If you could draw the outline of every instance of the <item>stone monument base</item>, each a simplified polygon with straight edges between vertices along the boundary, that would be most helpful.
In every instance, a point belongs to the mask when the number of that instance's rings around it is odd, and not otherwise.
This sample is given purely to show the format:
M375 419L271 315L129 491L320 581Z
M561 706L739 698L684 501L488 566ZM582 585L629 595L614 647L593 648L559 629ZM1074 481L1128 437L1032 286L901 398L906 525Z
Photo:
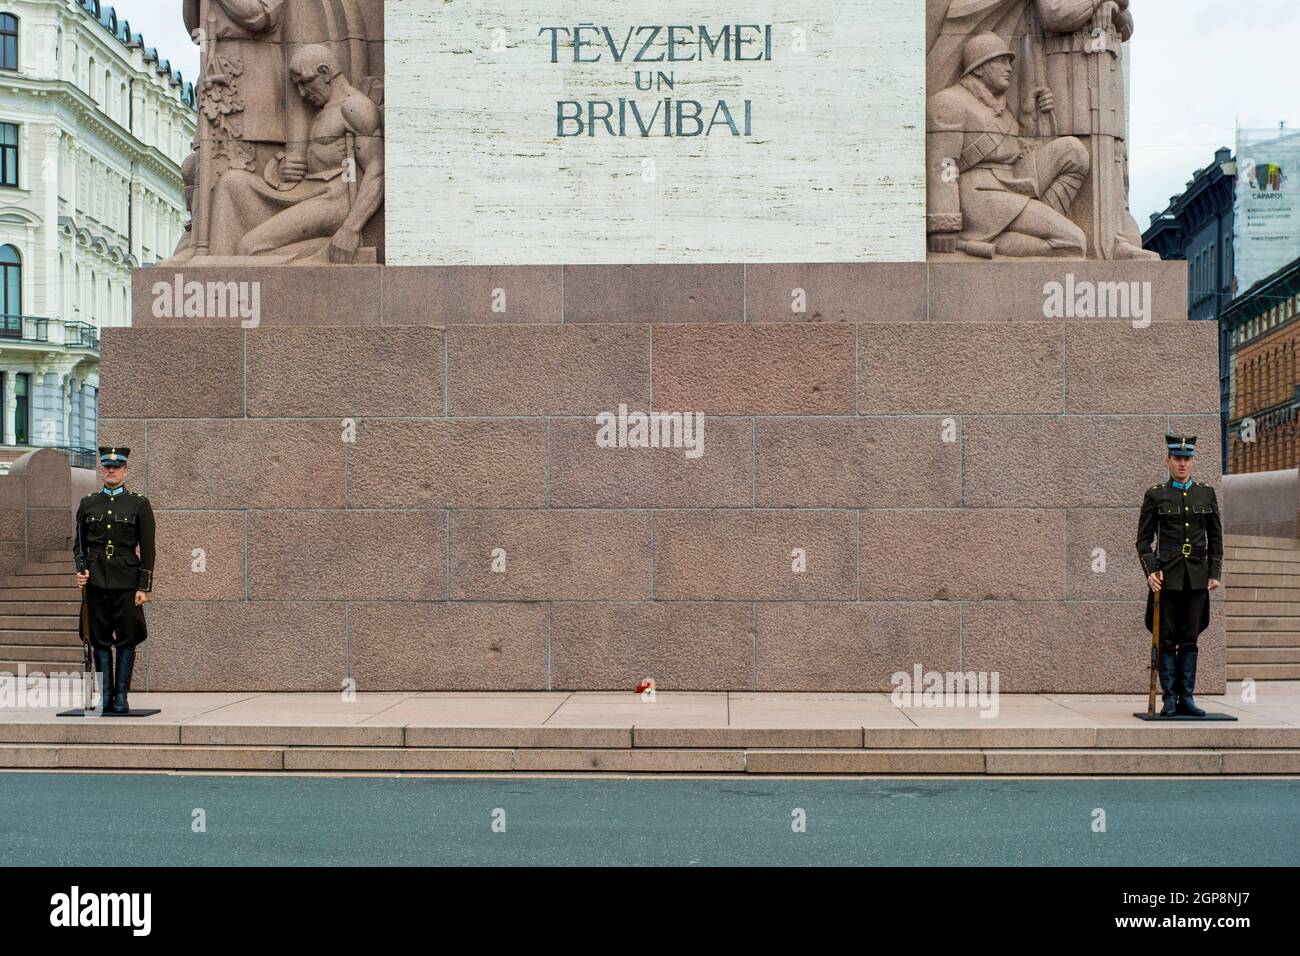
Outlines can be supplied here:
M1196 478L1219 485L1216 328L1186 321L1186 264L980 261L885 264L144 269L134 275L134 327L103 331L100 441L133 448L129 487L148 493L158 518L158 560L139 690L335 691L350 678L359 690L630 690L647 678L664 690L890 691L901 674L997 673L1001 692L1145 692L1149 654L1143 579L1133 545L1143 491L1164 478L1163 435L1172 429L1202 436ZM636 412L703 414L704 447L632 447ZM1199 693L1225 688L1223 592L1201 643ZM616 446L601 447L596 415L612 415Z

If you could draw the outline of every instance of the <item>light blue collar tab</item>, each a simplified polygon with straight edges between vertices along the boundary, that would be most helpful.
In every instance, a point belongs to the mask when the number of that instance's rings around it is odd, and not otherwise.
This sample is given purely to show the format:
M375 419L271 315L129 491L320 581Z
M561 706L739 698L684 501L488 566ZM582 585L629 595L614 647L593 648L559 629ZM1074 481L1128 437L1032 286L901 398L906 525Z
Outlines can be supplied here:
M102 493L110 497L115 497L125 493L125 485L118 485L116 489L111 489L107 486L102 487Z
M1177 489L1185 491L1190 488L1193 483L1193 479L1188 479L1185 484L1171 479L1171 486Z

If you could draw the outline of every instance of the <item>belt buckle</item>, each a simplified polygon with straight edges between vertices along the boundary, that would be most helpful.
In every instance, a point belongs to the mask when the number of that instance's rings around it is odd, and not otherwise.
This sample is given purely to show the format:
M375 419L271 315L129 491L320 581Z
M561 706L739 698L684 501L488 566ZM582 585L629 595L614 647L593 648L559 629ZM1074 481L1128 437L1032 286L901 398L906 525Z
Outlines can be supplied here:
M112 560L113 553L114 549L113 545L110 541L105 548L105 553L106 559Z
M1185 543L1182 547L1182 555L1185 557L1190 557L1192 554L1192 547L1189 543Z

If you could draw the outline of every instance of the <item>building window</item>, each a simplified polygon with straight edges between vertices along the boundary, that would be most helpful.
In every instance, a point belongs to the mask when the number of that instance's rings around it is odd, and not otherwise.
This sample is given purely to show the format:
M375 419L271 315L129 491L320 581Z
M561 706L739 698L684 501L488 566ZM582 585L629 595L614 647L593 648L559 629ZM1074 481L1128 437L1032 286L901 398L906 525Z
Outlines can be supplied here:
M14 444L19 445L29 444L30 421L30 402L29 397L31 373L16 373L14 383L15 401L15 429Z
M0 123L0 186L13 187L18 187L18 125L10 123Z
M22 303L21 260L17 251L12 245L0 245L0 306L2 306L3 324L0 330L5 337L22 338Z
M0 14L0 69L17 71L18 67L18 18L13 14Z

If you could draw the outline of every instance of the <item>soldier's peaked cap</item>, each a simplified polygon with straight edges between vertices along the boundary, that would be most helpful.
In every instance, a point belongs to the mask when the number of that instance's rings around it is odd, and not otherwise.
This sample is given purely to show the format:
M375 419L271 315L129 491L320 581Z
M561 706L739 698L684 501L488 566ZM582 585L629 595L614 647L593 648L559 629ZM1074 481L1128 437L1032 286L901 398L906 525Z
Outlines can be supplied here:
M100 465L126 465L130 452L130 448L121 446L101 446L98 448Z
M963 47L962 58L962 74L963 78L985 63L1004 57L1015 58L1015 54L1001 37L991 31L973 35Z
M1197 436L1166 434L1166 441L1169 455L1176 457L1195 457Z

